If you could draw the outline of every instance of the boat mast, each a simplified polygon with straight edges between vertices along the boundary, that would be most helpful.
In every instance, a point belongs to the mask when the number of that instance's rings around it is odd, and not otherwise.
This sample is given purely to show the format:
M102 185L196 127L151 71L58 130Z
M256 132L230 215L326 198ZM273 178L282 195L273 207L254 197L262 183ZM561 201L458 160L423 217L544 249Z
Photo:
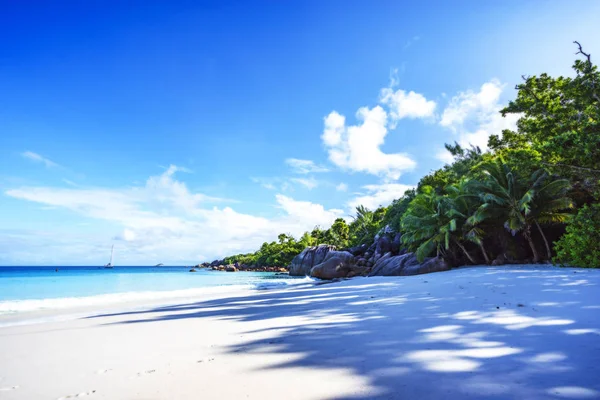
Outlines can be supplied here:
M109 265L112 266L113 262L113 261L114 245L114 243L111 248L111 255Z

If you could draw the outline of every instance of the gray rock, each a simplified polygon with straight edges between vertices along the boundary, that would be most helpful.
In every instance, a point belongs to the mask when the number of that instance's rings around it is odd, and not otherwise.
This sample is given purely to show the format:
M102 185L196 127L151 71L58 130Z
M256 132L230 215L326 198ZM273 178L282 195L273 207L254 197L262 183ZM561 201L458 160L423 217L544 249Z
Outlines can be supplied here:
M335 246L327 245L322 245L318 246L305 248L302 252L293 259L289 267L289 275L294 276L305 276L309 275L312 268L316 265L322 263L329 252L335 250Z
M376 252L371 259L374 264L376 264L381 257L382 257L382 254Z
M402 270L407 266L418 265L418 261L416 260L416 256L412 253L396 256L391 256L390 252L390 256L383 257L374 265L372 270L369 274L369 276L396 276L403 275Z
M376 254L378 254L382 255L390 251L391 249L391 245L392 243L388 236L383 235L377 240L376 249Z
M329 251L324 260L312 268L310 272L310 276L322 279L332 279L345 277L356 267L356 259L352 254L346 251Z
M450 269L450 267L444 259L440 257L434 257L426 259L423 263L417 265L405 266L402 271L402 275L411 275L424 274L428 273L445 271Z
M494 266L498 266L503 265L506 263L506 259L504 255L503 254L499 254L492 262L491 265Z
M401 246L401 236L403 236L399 233L397 233L391 243L390 249L393 254L398 254L400 250Z
M368 247L365 243L361 245L349 248L348 251L349 252L353 255L356 256L364 255Z

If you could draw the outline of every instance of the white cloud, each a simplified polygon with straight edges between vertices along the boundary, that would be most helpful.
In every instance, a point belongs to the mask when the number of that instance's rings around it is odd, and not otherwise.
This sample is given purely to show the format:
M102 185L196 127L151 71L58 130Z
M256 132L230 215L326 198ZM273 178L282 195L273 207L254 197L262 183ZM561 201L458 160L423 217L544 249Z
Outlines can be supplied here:
M385 88L381 90L380 97L380 103L388 106L390 110L390 116L393 120L397 120L405 118L415 119L420 118L430 118L434 116L436 106L436 102L432 100L427 100L423 95L413 91L407 92L403 90L399 89L394 92L392 88Z
M435 116L436 102L432 100L427 100L425 96L414 91L394 90L393 87L398 84L398 69L391 71L389 87L380 90L379 104L372 108L366 107L359 108L355 116L359 122L355 125L346 125L346 118L334 110L324 118L324 130L321 138L328 151L329 160L337 166L350 171L364 172L379 176L387 180L397 180L404 171L411 170L416 166L415 161L408 155L404 153L384 153L381 148L390 129L394 129L399 121L406 118L413 119L433 118Z
M330 161L341 168L348 170L365 172L383 177L387 179L398 179L403 171L414 169L416 163L409 156L403 153L396 153L390 154L382 152L381 147L388 132L387 125L387 113L380 105L373 108L363 107L359 109L356 115L361 124L346 126L345 117L334 111L327 116L324 123L325 127L322 137L323 142L328 149Z
M271 190L276 190L276 184L280 183L280 179L278 178L274 178L254 177L250 177L251 181L258 184L262 187Z
M307 177L309 178L291 178L290 181L297 183L304 186L308 189L311 190L318 186L318 181L312 177Z
M444 110L439 124L449 129L457 135L459 143L464 146L475 145L487 150L487 140L491 134L500 134L503 129L516 129L516 123L520 116L511 113L504 118L499 112L503 107L499 102L500 96L506 86L496 79L492 80L483 84L478 92L470 90L461 92L452 98L449 104Z
M285 160L286 164L290 166L294 171L296 173L303 174L314 173L327 172L330 170L325 167L320 165L315 164L313 161L293 158L289 158Z
M60 167L60 165L54 162L49 159L42 156L34 152L28 151L24 151L26 152L21 153L21 156L29 160L43 164L48 168Z
M320 185L320 181L311 176L306 177L285 178L281 177L254 177L250 178L252 181L269 190L277 190L286 192L291 191L299 187L299 185L311 190Z
M222 200L200 193L194 193L182 182L174 179L179 167L171 166L162 174L150 177L143 186L119 188L51 187L44 186L12 188L4 193L11 197L73 212L87 219L102 221L91 234L86 228L86 234L60 233L57 228L50 232L29 231L25 233L0 235L0 251L3 259L17 259L23 262L68 263L86 262L90 264L105 264L112 237L119 240L115 243L116 263L122 265L152 265L159 262L177 264L190 264L239 252L254 251L265 241L274 240L278 233L285 232L299 235L317 225L328 226L343 211L334 209L328 210L321 205L305 201L297 201L280 193L275 197L276 203L281 212L269 218L237 212L230 207L218 207L213 204Z
M345 183L340 183L336 186L336 190L342 192L344 192L348 190L348 185Z
M454 161L454 157L452 155L448 150L444 148L436 152L435 157L437 159L445 163L446 164L450 164Z
M410 185L394 183L386 183L377 185L375 184L362 186L366 191L366 193L360 194L352 199L348 203L348 207L353 209L360 205L362 205L371 210L375 210L380 206L387 206L395 199L402 197L405 191L414 188L414 185Z
M280 194L276 195L276 199L280 207L285 211L292 221L296 221L301 222L303 226L312 227L316 225L327 226L331 225L336 218L340 217L345 213L340 209L332 209L326 210L322 205L313 203L308 201L297 201L289 197ZM309 228L303 229L308 230Z

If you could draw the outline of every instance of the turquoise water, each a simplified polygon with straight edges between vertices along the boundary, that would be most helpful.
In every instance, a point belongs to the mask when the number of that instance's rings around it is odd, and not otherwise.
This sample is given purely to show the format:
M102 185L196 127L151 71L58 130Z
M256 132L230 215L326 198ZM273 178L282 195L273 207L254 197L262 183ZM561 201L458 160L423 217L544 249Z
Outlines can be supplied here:
M90 305L129 300L141 300L174 297L199 294L208 291L231 290L237 288L252 288L261 289L297 283L301 283L301 279L272 273L250 272L229 273L199 269L197 273L189 273L189 267L116 267L112 270L99 267L60 267L57 272L55 267L0 267L0 314L11 313L49 308L67 308L71 306Z

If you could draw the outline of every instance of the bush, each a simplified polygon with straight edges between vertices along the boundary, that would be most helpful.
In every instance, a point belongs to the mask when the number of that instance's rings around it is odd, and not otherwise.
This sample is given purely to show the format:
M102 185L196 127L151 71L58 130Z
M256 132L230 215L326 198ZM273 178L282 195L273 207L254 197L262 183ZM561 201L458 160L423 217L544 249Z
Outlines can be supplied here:
M586 205L582 208L567 226L566 233L555 244L556 253L555 262L579 267L590 268L596 268L600 267L600 204L594 204L590 206Z

